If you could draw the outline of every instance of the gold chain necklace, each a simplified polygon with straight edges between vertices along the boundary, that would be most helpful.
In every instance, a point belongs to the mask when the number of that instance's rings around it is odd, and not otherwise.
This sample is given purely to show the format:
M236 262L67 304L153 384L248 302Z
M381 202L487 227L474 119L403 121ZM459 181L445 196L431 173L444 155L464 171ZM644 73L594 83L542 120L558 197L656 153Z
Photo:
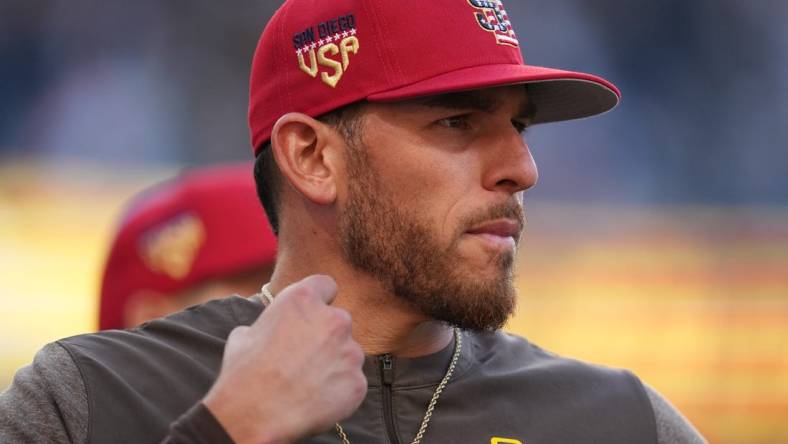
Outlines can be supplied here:
M427 430L432 414L443 391L449 382L452 376L460 356L462 348L462 338L458 328L453 329L455 344L453 355L449 366L443 378L434 392L426 410L419 429L411 444L419 444ZM336 422L335 428L342 444L351 444L341 425ZM261 292L267 301L269 306L273 301L273 296L270 291L267 283L262 287Z

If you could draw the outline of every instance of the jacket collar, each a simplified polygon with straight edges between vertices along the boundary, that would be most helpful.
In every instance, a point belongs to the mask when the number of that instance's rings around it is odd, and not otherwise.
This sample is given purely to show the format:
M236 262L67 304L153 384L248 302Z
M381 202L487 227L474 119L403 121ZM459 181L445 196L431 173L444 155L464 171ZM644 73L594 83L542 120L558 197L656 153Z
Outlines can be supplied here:
M417 388L423 386L433 386L438 384L443 378L449 366L455 347L455 341L453 337L451 341L444 349L432 354L414 358L408 358L391 356L391 379L393 388ZM474 334L461 330L462 340L462 349L452 379L456 378L470 369L474 361ZM369 387L380 387L383 383L383 356L366 356L363 369L368 381Z

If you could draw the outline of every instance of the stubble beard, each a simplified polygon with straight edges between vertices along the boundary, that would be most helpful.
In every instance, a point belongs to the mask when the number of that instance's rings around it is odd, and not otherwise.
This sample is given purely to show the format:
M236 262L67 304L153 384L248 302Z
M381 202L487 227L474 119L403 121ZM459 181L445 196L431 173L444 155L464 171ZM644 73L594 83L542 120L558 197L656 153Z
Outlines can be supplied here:
M477 331L492 331L502 328L517 307L513 281L514 252L506 251L490 257L491 265L498 271L497 276L485 278L462 272L469 267L462 263L457 251L460 235L474 224L501 217L508 217L523 221L522 207L518 204L501 205L470 217L458 225L461 229L450 246L442 245L427 221L392 200L389 193L383 190L369 166L362 147L350 156L348 173L350 177L348 202L339 218L340 241L345 258L353 267L378 279L386 289L427 317L459 328Z

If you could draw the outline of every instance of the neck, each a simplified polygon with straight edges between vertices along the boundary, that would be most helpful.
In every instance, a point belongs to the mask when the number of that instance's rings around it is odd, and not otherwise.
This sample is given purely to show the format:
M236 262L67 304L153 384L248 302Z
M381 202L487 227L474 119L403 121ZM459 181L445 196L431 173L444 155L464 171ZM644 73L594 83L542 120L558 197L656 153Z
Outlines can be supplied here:
M391 354L402 357L418 357L438 352L449 344L452 339L451 327L426 317L406 302L395 295L376 279L347 265L342 259L335 256L328 257L317 254L295 255L284 249L280 249L275 270L269 287L274 296L289 285L313 274L324 274L334 278L338 286L338 295L331 305L348 311L352 318L354 339L358 342L367 355Z

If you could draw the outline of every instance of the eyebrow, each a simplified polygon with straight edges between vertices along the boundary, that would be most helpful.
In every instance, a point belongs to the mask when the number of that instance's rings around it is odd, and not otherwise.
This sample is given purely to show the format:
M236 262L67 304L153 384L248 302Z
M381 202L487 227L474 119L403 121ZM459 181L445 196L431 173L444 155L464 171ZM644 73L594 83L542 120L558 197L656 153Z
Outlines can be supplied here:
M431 96L423 99L419 104L433 108L443 108L453 110L465 110L469 109L486 112L491 112L500 106L500 102L479 91L467 91ZM517 116L525 119L532 120L536 112L535 106L528 100L522 103Z

